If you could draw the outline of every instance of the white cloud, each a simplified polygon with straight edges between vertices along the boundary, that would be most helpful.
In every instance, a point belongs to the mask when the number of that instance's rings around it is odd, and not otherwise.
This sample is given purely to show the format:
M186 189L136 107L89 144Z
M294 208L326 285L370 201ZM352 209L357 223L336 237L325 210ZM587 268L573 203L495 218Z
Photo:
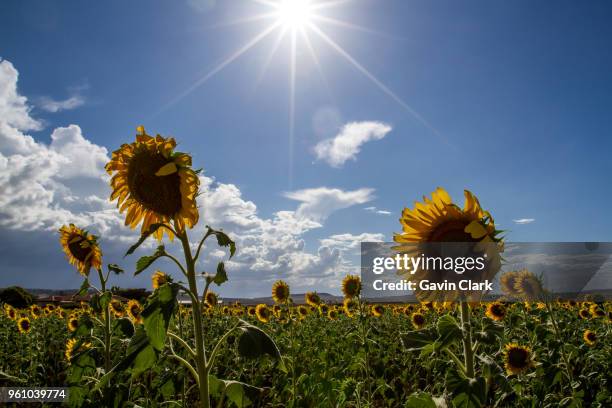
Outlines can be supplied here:
M64 100L55 100L49 97L42 97L38 99L37 106L46 111L54 113L65 110L69 110L74 109L81 106L86 102L83 96L79 94L76 94L71 96Z
M354 205L365 203L374 199L374 190L370 188L361 188L356 190L348 191L341 190L336 188L320 187L300 190L284 193L285 197L301 202L297 210L297 215L306 218L316 221L323 221L333 212L337 210L350 207Z
M320 240L321 245L332 248L338 248L344 250L354 250L360 247L361 242L383 242L385 237L384 234L378 233L364 233L357 235L355 235L348 233L338 234Z
M367 142L384 138L392 129L390 125L381 122L373 121L367 121L363 122L351 122L344 125L340 132L333 138L327 139L320 142L314 147L314 151L318 159L323 160L333 167L341 167L348 159L355 160L357 155L360 151L362 145Z
M536 220L533 218L522 218L518 219L514 219L513 222L520 225L529 224L534 222Z
M386 210L378 209L378 208L374 206L369 206L371 207L365 207L364 210L374 213L382 215L388 215L392 214L390 211Z

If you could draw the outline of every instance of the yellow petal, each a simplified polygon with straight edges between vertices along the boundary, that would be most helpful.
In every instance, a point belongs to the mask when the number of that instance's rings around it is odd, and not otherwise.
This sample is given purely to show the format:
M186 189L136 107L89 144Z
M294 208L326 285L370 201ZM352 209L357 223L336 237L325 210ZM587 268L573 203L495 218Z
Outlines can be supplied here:
M473 237L471 238L477 239L481 238L487 235L487 230L481 225L479 221L475 220L476 221L473 221L465 227L464 232L468 233Z
M165 176L176 173L179 170L174 162L170 162L160 168L155 174L157 176Z

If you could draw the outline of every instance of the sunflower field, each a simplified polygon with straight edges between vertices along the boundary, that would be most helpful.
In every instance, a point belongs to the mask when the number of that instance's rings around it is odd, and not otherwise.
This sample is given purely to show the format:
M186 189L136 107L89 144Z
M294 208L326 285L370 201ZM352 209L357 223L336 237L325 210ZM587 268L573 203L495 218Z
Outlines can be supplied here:
M175 139L149 135L139 126L135 141L116 150L106 168L111 178L111 201L115 201L129 228L140 228L140 239L127 249L126 256L132 255L145 241L158 240L156 249L135 261L134 275L147 272L162 257L177 268L174 275L158 270L151 273L152 294L142 302L123 298L112 289L113 275L126 273L120 265L104 264L100 238L72 223L59 229L60 247L83 281L77 295L92 294L88 301L61 306L50 304L19 308L4 303L0 317L0 385L15 387L67 387L69 407L426 407L612 407L612 347L611 343L612 303L589 300L562 300L553 298L529 270L508 271L500 277L504 297L488 303L459 295L441 302L423 299L416 303L373 304L363 297L361 277L347 274L341 283L344 302L326 305L315 291L306 293L303 299L293 299L289 284L279 279L270 287L274 304L241 305L223 303L213 289L224 284L232 275L220 261L214 273L196 273L196 265L210 241L224 249L230 260L239 249L230 235L207 225L203 238L193 241L187 232L201 220L195 200L199 191L198 169L194 171L190 154L175 151ZM400 220L403 232L393 237L398 246L417 242L445 242L492 243L501 254L504 240L490 213L482 209L475 195L466 190L464 207L457 206L442 188L404 212ZM173 254L164 244L171 241L180 243L181 255ZM496 272L502 256L495 256L489 271ZM190 302L178 302L185 295Z

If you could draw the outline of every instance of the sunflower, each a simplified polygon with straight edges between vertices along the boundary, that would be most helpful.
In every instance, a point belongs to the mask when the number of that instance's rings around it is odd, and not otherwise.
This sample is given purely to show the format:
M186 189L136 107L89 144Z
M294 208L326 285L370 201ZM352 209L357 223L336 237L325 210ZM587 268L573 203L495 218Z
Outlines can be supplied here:
M55 305L51 304L46 304L45 306L45 310L49 312L50 313L54 312L56 308Z
M143 309L142 305L136 300L132 299L128 301L126 308L127 313L130 318L134 323L139 324L143 323L143 319L141 314Z
M326 316L328 314L329 310L330 309L328 305L324 304L320 304L318 307L319 312L322 316Z
M377 304L372 306L371 311L372 315L376 317L381 317L384 313L385 309L383 305L379 304Z
M305 295L305 302L309 305L317 307L321 302L321 299L319 295L315 292L306 292Z
M595 333L594 332L590 330L586 330L583 335L583 338L586 344L590 346L594 346L595 345L597 341L597 337Z
M516 297L520 294L515 290L515 285L517 278L519 274L519 271L510 271L503 273L500 277L500 281L499 279L501 289L503 293L511 297Z
M272 296L273 300L277 303L284 303L288 301L290 293L289 285L283 280L278 280L273 284L272 289Z
M309 313L309 309L305 306L304 305L300 305L297 309L298 315L301 318L299 319L304 319Z
M487 305L486 312L485 311L486 316L493 320L499 321L503 320L506 314L506 307L503 303L497 302L492 302Z
M263 304L258 304L255 309L255 312L257 319L264 323L268 323L270 319L271 315L271 312L267 305Z
M361 291L361 280L359 276L353 275L347 275L342 282L342 291L346 299L347 298L351 298L358 297Z
M400 268L398 274L412 274L411 281L416 282L423 280L441 282L445 280L468 279L475 281L491 280L501 266L501 259L499 254L503 249L502 239L490 213L482 209L476 196L468 190L464 190L465 202L463 209L453 203L448 193L443 188L438 188L432 194L430 199L424 195L423 202L416 202L414 209L404 208L400 220L404 232L394 234L394 241L400 245L393 248L397 251L412 256L441 257L439 246L430 243L452 242L465 243L457 248L463 255L475 258L486 255L486 267L481 270L466 271L464 275L438 268L420 269L416 271L411 271ZM441 297L445 300L453 300L460 294L455 291L432 291L418 290L414 293L419 299L428 300ZM478 292L464 293L468 299L474 297Z
M113 299L110 303L110 308L114 315L119 318L124 316L125 314L125 309L123 305L119 300Z
M416 329L420 329L424 326L426 321L424 316L422 313L416 312L411 315L411 320L412 324Z
M590 319L591 315L589 310L587 309L580 309L578 315L579 313L580 318L586 320Z
M77 347L79 340L72 338L66 342L65 357L69 364L76 353L84 351L87 349L91 348L91 343L86 342L82 343Z
M80 274L87 277L91 268L100 269L102 262L102 254L97 242L97 237L88 233L88 232L77 227L73 223L68 226L64 225L59 229L60 237L60 242L70 264L76 267Z
M334 320L338 318L338 311L334 309L329 309L327 315L327 316L330 320Z
M191 228L198 222L199 216L196 200L198 194L199 180L197 173L191 167L191 155L174 151L176 144L174 138L165 138L159 135L155 137L146 134L144 127L138 126L136 140L130 144L124 144L117 150L112 153L112 158L105 168L109 174L114 174L111 181L112 193L110 197L111 201L117 200L117 205L122 213L127 211L125 224L133 228L142 222L141 233L147 232L152 224L166 224L173 221L178 233L183 232L186 226ZM162 239L164 233L173 239L173 234L168 228L160 228L154 233L158 240Z
M41 317L42 311L42 309L37 305L33 305L30 307L30 311L32 318L36 319L40 317Z
M343 309L345 314L349 317L353 317L358 307L358 303L352 298L348 297L344 299L343 304Z
M27 317L21 317L17 322L17 326L20 333L24 334L29 332L31 328L31 323L29 318Z
M508 375L519 374L523 372L532 366L533 366L532 354L529 347L521 346L515 343L510 343L505 346L504 354L504 366Z
M67 326L69 330L69 331L74 332L78 327L78 317L77 317L73 315L68 319Z
M595 303L589 307L589 311L591 315L593 318L604 317L605 315L605 313L603 309L601 309L599 305Z
M218 297L216 293L208 289L204 298L204 302L207 306L212 307L216 306L218 303Z
M255 317L256 315L256 311L255 307L251 306L249 306L247 310L247 315L251 317Z
M153 289L157 289L161 286L172 281L171 277L167 274L158 270L153 273L151 280L152 278L152 285Z
M17 313L15 309L9 305L5 305L9 307L5 307L5 313L7 317L11 320L15 320L17 315Z
M519 296L525 299L532 300L537 299L541 294L543 290L541 280L531 272L527 270L521 270L517 275L514 285L516 291Z

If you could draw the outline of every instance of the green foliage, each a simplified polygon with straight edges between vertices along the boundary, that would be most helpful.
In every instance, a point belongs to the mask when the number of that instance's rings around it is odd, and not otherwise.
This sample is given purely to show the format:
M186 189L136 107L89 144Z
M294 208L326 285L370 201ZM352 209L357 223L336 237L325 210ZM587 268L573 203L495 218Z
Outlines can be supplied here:
M0 291L0 303L8 304L16 308L24 308L29 306L33 304L33 296L24 289L20 287L16 286L12 286L4 289Z

